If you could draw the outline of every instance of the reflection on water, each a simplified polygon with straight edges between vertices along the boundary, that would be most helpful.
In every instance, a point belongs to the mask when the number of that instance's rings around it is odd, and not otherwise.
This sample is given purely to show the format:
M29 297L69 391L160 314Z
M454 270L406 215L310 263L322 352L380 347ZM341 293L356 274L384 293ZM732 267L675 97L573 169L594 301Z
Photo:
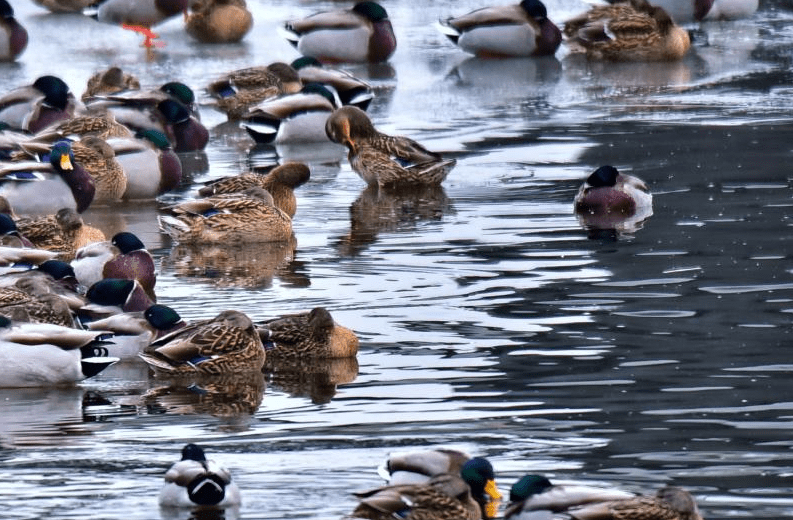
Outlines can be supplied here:
M313 404L324 404L330 402L337 392L337 386L352 383L358 375L359 366L356 358L334 358L330 359L293 360L279 361L278 365L266 364L265 371L270 384L296 397L308 396Z

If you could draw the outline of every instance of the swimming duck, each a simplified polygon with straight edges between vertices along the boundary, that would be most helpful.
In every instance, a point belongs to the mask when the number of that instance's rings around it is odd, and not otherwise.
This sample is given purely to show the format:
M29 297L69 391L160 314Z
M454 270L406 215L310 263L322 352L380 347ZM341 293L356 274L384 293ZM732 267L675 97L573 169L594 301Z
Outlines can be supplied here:
M174 309L165 305L153 304L144 311L124 312L84 323L85 327L90 330L100 330L113 332L113 337L109 339L107 347L109 354L118 357L123 360L138 359L138 355L153 341L185 326L185 322Z
M274 168L269 173L263 174L252 172L243 173L235 176L221 178L208 183L198 191L199 195L206 197L214 195L239 192L254 186L259 186L269 192L274 200L274 204L292 219L296 211L296 199L294 193L294 189L306 183L310 178L310 171L308 166L299 162L287 162Z
M104 350L102 340L108 333L96 331L85 331L73 328L48 324L16 323L0 315L0 387L31 387L70 385L95 375L119 360L108 356Z
M106 70L98 72L91 76L87 82L86 89L81 97L84 102L92 97L101 95L114 94L129 90L140 90L140 82L134 75L124 72L120 67L112 66Z
M12 90L0 98L0 121L5 123L11 128L36 133L55 122L73 117L77 106L77 102L66 83L60 78L50 75L38 77L31 85L17 88Z
M289 241L293 235L291 218L281 210L274 206L272 196L258 185L241 192L191 200L170 207L171 215L162 215L158 218L161 229L179 243L257 243Z
M368 62L375 63L387 61L396 49L396 37L385 9L376 2L366 1L356 3L351 9L345 10L321 12L300 20L293 20L284 25L282 32L286 38L301 54L314 57L322 62Z
M185 28L187 33L198 41L205 43L237 43L251 30L253 23L253 17L244 0L192 0L190 7L191 11L185 22Z
M289 315L259 323L257 328L267 351L268 362L279 359L336 358L353 357L357 355L359 340L353 331L336 323L329 312L324 307L316 307L309 312Z
M51 214L62 208L71 208L80 213L87 209L93 200L96 188L92 176L75 160L70 141L63 140L55 143L47 154L42 157L45 162L24 161L0 163L0 195L6 198L17 213L24 214Z
M631 0L615 4L594 6L587 12L566 22L564 26L564 34L573 52L583 52L590 59L613 61L673 61L681 59L688 51L691 44L688 32L674 23L664 9L650 4L645 0Z
M302 84L317 83L333 86L343 105L353 105L363 110L367 109L374 96L374 92L371 85L348 72L343 70L324 66L320 61L311 56L304 56L295 60L290 65L296 71Z
M226 73L208 85L207 90L210 95L215 101L217 109L225 113L230 120L239 119L252 107L265 100L280 95L297 93L301 90L303 85L297 71L291 66L282 62L276 62L269 65L244 68Z
M325 85L311 83L304 86L299 93L282 95L265 100L249 109L242 117L242 126L257 143L327 142L328 138L324 129L328 116L340 105L335 94Z
M251 319L241 312L233 310L225 310L214 318L190 324L153 342L140 357L157 372L172 375L205 374L214 375L262 370L265 360L265 350Z
M158 502L161 507L186 507L209 506L222 507L237 506L241 503L240 490L233 480L229 471L211 460L207 460L203 448L191 443L186 445L181 451L181 460L171 466L164 476L165 482L159 494Z
M116 160L121 164L127 179L126 189L123 196L124 200L152 199L177 187L181 181L182 175L181 163L170 142L163 133L153 130L144 130L132 138L110 138L106 141L114 149Z
M546 7L540 0L524 0L516 5L501 5L482 8L461 16L446 19L439 22L440 31L464 51L482 57L520 57L553 55L561 44L562 34L558 27L548 19Z
M601 229L613 229L625 223L640 222L652 215L652 197L645 183L635 176L621 174L614 166L606 165L600 167L593 172L579 189L575 197L574 206L575 213L581 218L586 226Z
M76 211L69 208L64 208L52 215L48 215L36 218L23 218L17 220L17 226L22 234L36 247L60 253L62 258L67 259L73 258L77 250L92 242L97 242L106 240L103 232L99 229L85 224L82 218Z
M675 486L667 486L659 489L655 496L643 496L622 500L602 502L571 509L566 512L575 520L611 520L634 519L693 520L703 520L695 500L687 491Z
M521 520L528 520L541 511L560 512L566 512L571 508L594 503L609 501L624 500L634 498L634 494L623 490L583 485L554 485L545 477L541 475L525 475L512 486L510 493L510 500L504 512L504 519Z
M13 61L24 51L27 46L28 40L28 34L26 30L14 17L14 10L7 0L0 0L0 28L3 34L0 38L0 61Z

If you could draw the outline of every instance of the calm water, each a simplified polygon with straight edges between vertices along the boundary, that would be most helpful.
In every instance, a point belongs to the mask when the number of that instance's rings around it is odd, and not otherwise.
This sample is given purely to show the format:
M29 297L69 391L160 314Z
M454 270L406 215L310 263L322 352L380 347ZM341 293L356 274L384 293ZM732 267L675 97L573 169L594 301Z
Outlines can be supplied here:
M365 189L338 146L255 148L245 134L207 106L201 115L213 134L206 152L182 157L189 179L168 200L191 197L198 183L289 158L310 162L313 180L299 189L294 247L233 250L175 248L156 228L157 203L91 208L85 218L110 234L125 228L137 233L161 261L157 295L188 319L205 318L232 307L259 319L325 304L339 322L358 331L363 344L357 361L314 367L302 374L279 373L251 381L204 381L202 391L154 379L141 364L118 365L73 390L0 390L0 499L3 518L171 518L155 505L162 474L187 441L199 442L233 471L245 495L240 518L337 518L355 507L349 492L380 484L375 469L388 452L409 447L452 445L492 459L504 490L525 472L543 472L558 480L616 483L644 493L671 482L693 490L706 519L793 517L793 393L790 321L793 310L791 144L793 140L793 10L787 2L766 0L752 20L694 26L695 49L677 64L604 66L571 59L562 48L553 60L477 60L452 47L430 24L441 16L464 13L483 4L464 2L384 2L396 28L400 48L387 66L348 68L378 86L370 117L384 131L408 135L459 159L442 190L380 198ZM31 33L31 45L18 64L0 65L0 87L5 90L50 72L62 76L79 96L90 74L114 63L138 75L147 87L179 78L198 90L217 74L240 67L297 57L273 29L283 20L342 5L338 2L250 2L257 25L241 46L198 46L183 31L181 19L166 23L159 31L167 45L148 60L137 36L75 16L52 16L29 2L18 0L14 8ZM572 198L587 173L605 162L644 178L654 193L654 215L633 233L589 235L572 214ZM578 0L547 0L552 19L560 22L586 8Z

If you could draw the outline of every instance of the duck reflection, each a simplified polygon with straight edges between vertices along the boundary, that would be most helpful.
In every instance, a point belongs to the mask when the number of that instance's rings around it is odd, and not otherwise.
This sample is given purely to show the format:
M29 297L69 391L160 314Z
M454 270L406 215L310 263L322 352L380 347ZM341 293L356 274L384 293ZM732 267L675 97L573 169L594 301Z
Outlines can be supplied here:
M452 204L441 185L408 187L382 191L375 185L365 188L350 207L351 224L349 233L339 239L339 249L342 254L353 256L359 254L364 247L375 242L380 232L404 232L414 230L419 221L439 221L452 211Z
M265 389L264 375L260 372L228 374L214 376L200 376L169 379L166 385L153 387L143 395L142 400L149 414L199 415L203 414L217 417L230 418L253 415L258 409L262 402Z
M356 357L346 358L279 360L277 364L265 362L264 370L270 384L279 388L295 397L309 397L314 404L324 404L330 402L336 393L338 385L352 383L358 375L359 366Z
M673 86L685 86L693 80L699 65L696 57L689 56L682 60L671 62L666 62L661 66L652 62L614 62L595 60L588 60L585 56L578 54L571 54L564 58L564 68L566 80L575 85L586 85L610 91L621 88L657 88ZM592 83L595 77L597 82Z
M562 63L552 55L547 57L487 59L483 58L471 57L459 63L449 72L448 77L457 78L459 85L484 88L491 92L495 89L502 91L501 98L505 97L503 93L512 93L516 96L524 97L532 91L527 89L527 84L537 84L551 87L560 79L562 71Z
M240 509L238 505L234 507L220 508L204 507L200 507L192 509L174 508L169 507L165 508L160 508L160 515L162 520L236 520L240 518Z

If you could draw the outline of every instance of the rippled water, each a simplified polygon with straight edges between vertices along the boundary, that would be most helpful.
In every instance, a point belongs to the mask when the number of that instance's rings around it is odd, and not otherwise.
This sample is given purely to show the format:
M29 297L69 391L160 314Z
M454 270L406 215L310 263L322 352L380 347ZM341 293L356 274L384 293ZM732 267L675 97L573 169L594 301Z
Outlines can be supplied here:
M152 378L140 364L121 364L71 390L0 390L0 497L6 518L172 518L155 505L162 474L185 442L198 441L233 471L243 491L242 518L338 518L355 506L349 492L380 484L374 469L390 451L406 447L450 445L490 457L504 489L525 472L543 472L558 480L613 482L646 493L669 481L693 491L706 519L793 517L793 401L790 320L793 304L790 159L793 140L793 11L784 1L765 1L752 20L694 25L695 48L680 64L603 66L575 60L563 51L548 60L477 60L453 48L430 24L441 16L468 12L481 2L383 2L396 28L400 47L388 66L348 68L378 86L369 115L383 131L408 135L459 160L442 189L387 198L366 191L339 147L254 147L244 133L206 106L201 115L213 134L205 153L182 157L191 176L169 200L190 197L200 182L289 158L310 162L313 180L299 189L295 247L246 250L192 250L173 246L156 228L157 203L90 209L85 218L110 234L123 228L136 232L160 260L157 294L189 320L213 316L221 309L238 308L259 319L325 304L339 322L357 331L363 341L357 362L312 367L301 375L281 372L250 381L204 381L201 391ZM193 44L176 19L159 30L167 45L148 60L135 35L79 17L51 15L21 0L14 6L33 40L18 64L0 65L0 88L9 89L47 73L59 74L80 94L90 73L116 63L152 87L178 77L198 90L218 72L297 57L273 30L280 21L341 5L336 2L251 2L257 25L242 45L212 46ZM654 215L634 233L586 233L572 213L572 198L586 174L605 162L644 178L654 193ZM559 22L585 8L578 0L548 0L551 17Z

